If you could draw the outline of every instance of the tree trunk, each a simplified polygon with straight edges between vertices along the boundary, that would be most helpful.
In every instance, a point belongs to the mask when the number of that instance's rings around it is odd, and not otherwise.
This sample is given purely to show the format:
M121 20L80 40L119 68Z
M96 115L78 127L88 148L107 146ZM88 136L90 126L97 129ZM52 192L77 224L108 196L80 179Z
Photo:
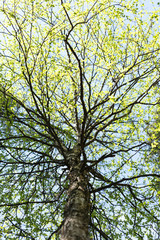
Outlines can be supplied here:
M81 165L80 158L76 156L74 152L72 152L72 153L68 155L68 160L70 168L70 171L68 176L69 180L68 197L65 208L64 213L64 222L61 231L61 240L88 240L89 216L90 206L89 201L90 201L88 185L89 181L87 174L86 172L86 174L80 170Z

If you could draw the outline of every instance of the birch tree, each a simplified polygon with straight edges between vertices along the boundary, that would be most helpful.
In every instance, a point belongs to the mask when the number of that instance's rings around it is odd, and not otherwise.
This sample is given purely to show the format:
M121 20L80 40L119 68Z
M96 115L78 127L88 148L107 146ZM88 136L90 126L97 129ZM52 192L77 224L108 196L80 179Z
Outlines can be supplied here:
M159 197L152 184L160 175L152 168L152 164L145 156L147 137L143 130L144 120L151 117L151 111L157 103L155 91L156 86L159 82L160 43L159 38L159 12L158 7L147 13L143 1L131 0L103 0L99 1L77 0L66 1L62 0L10 0L1 2L0 8L1 14L0 30L1 34L0 60L0 183L1 235L1 239L70 240L107 239L111 240L126 239L145 239L158 240L160 236L159 215Z

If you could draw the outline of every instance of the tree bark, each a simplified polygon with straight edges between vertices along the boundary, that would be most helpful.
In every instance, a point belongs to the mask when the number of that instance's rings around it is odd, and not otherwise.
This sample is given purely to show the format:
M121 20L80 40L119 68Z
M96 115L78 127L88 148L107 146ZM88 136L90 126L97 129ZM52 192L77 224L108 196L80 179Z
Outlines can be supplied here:
M64 212L64 221L63 225L61 229L61 235L60 239L63 240L87 240L89 239L88 234L89 223L90 201L88 183L89 185L89 180L87 174L88 173L81 172L81 164L80 157L78 157L73 152L67 156L70 168L69 174L68 177L69 181L68 196Z

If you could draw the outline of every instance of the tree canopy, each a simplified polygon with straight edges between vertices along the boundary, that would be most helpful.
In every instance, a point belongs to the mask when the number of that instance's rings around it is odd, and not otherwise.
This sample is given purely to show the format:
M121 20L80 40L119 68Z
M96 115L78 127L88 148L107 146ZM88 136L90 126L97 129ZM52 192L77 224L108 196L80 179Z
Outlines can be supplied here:
M73 212L80 215L80 209L86 217L84 229L87 238L82 234L78 239L108 240L131 239L159 240L160 230L159 194L154 188L155 180L160 179L160 174L155 170L153 161L147 158L146 150L148 142L147 135L143 129L146 120L149 121L158 102L156 91L159 82L160 42L159 8L155 7L148 13L142 0L103 0L99 1L77 0L64 1L56 0L10 0L0 2L0 34L1 38L0 47L0 194L1 227L0 235L2 239L37 239L76 240L77 232L71 232L72 239L67 238L66 225L70 229L71 223L69 219L75 218ZM78 221L83 220L78 215Z

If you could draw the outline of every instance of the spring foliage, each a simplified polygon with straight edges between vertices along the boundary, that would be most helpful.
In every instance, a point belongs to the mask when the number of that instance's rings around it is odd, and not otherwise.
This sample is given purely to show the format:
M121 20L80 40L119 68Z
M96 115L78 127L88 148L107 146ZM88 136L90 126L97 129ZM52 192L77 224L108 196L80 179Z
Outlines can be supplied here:
M159 197L153 186L154 180L160 177L153 167L153 161L146 160L145 153L147 137L143 130L144 121L150 119L158 98L154 92L159 81L160 42L159 9L155 7L148 13L144 6L145 1L129 0L118 1L108 0L95 1L89 0L64 1L56 0L10 0L0 2L1 21L0 66L0 165L1 169L0 186L0 198L2 215L1 219L2 223L1 232L2 239L59 239L59 230L63 221L63 211L67 195L68 181L67 175L69 170L65 158L65 153L79 146L81 153L82 170L88 173L90 180L89 186L91 197L90 223L89 228L91 239L146 239L158 239L160 235L159 228Z

